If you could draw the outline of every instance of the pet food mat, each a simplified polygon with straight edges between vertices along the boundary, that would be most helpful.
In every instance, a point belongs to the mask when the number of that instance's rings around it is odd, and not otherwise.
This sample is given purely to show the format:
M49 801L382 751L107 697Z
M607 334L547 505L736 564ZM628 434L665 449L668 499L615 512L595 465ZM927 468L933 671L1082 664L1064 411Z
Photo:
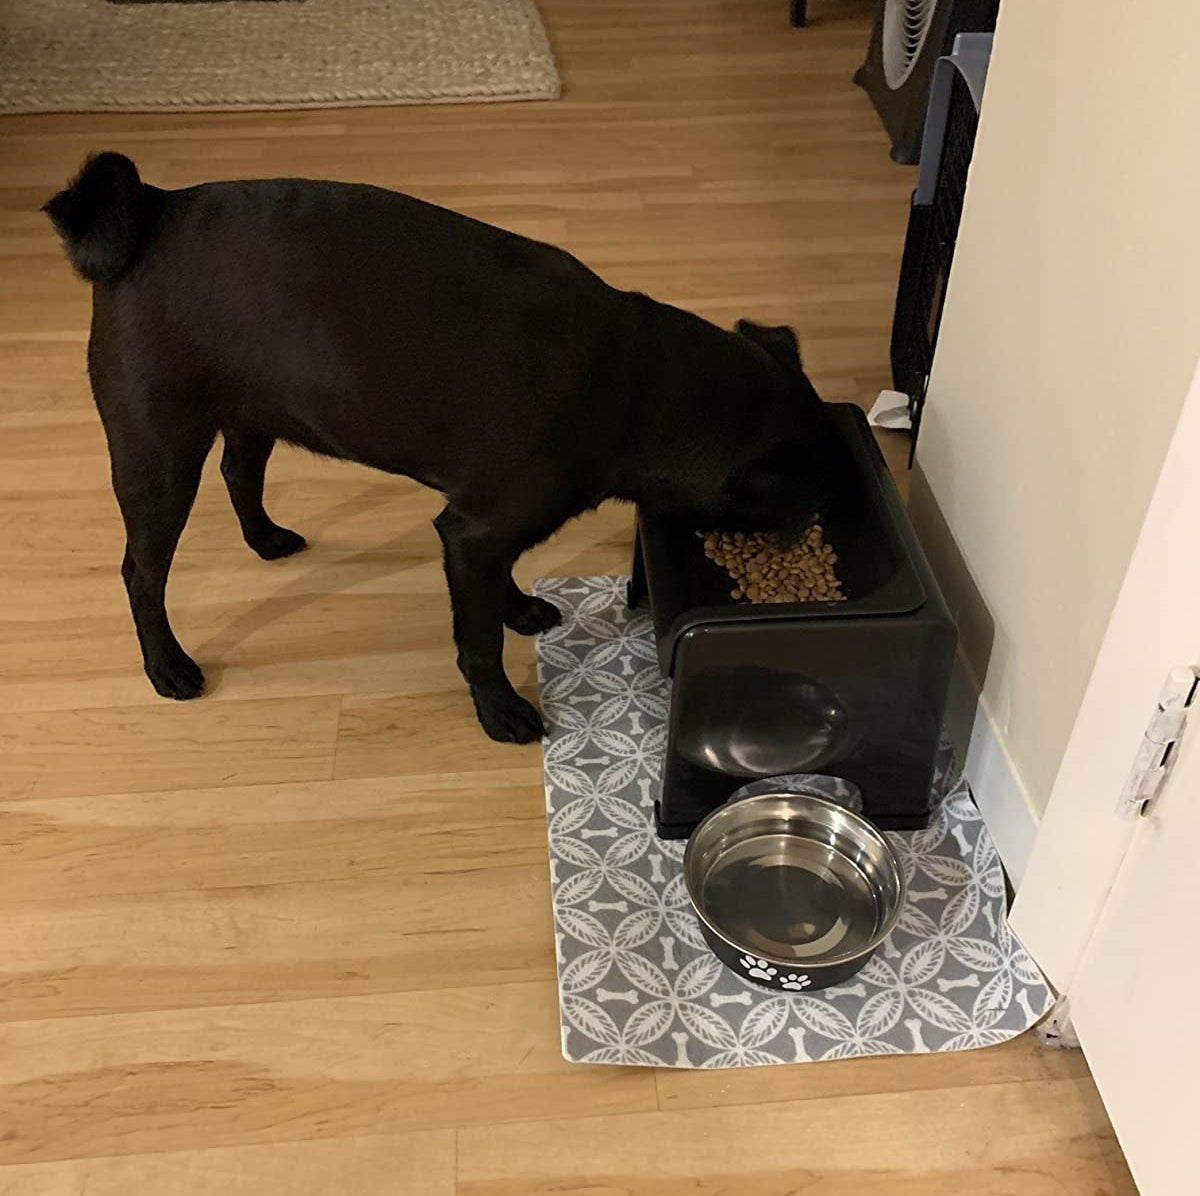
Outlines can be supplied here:
M1051 1008L1052 994L1038 969L1006 925L1004 879L996 851L963 780L946 785L953 758L945 748L939 766L946 796L926 831L890 834L910 885L904 911L891 938L851 982L819 992L776 994L725 968L707 948L687 899L681 869L684 843L658 841L652 824L666 741L669 686L659 672L649 615L626 610L624 577L541 579L535 591L560 606L565 620L536 643L541 701L549 730L544 758L563 1055L574 1062L695 1068L718 1068L969 1049L998 1044L1031 1028ZM764 963L746 956L746 972Z

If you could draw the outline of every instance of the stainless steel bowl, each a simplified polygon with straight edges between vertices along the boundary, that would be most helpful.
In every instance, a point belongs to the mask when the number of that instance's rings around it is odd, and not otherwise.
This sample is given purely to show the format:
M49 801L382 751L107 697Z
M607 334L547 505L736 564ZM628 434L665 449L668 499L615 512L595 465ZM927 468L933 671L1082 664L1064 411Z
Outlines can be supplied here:
M895 926L903 904L905 885L902 868L885 835L862 817L823 797L794 793L760 793L730 801L707 816L692 833L684 857L684 880L707 942L723 962L744 977L776 990L803 991L839 983L861 969Z

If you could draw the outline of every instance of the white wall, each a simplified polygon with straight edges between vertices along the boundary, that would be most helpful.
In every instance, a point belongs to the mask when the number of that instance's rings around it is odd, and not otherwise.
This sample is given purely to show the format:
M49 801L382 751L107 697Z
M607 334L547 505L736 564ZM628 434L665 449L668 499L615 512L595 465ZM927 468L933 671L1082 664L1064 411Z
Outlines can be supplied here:
M1004 0L997 32L981 123L918 451L920 482L957 550L930 554L956 560L968 576L946 583L958 595L967 655L981 675L983 710L1015 780L1036 812L1044 809L1189 383L1200 340L1200 94L1191 57L1200 41L1200 8L1191 0L1163 0L1143 8L1122 0Z

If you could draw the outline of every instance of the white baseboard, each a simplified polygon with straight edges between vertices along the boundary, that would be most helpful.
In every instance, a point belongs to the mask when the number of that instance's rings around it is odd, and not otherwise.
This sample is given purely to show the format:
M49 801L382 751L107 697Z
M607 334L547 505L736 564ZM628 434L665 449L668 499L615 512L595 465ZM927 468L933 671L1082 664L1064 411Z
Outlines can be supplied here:
M1027 790L1006 748L996 725L965 662L959 656L951 679L947 713L947 729L959 758L965 760L964 773L1014 889L1019 887L1032 851L1038 824Z

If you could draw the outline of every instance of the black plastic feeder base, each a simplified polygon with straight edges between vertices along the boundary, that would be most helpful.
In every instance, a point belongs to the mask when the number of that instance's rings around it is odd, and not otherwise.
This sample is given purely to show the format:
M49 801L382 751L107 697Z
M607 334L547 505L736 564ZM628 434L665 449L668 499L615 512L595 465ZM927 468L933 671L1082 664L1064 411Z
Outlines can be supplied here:
M931 790L956 639L955 628L864 415L851 404L830 407L850 453L843 486L821 518L827 540L835 549L846 602L755 605L731 599L729 577L705 556L695 528L640 511L629 598L635 605L648 593L661 669L673 682L663 786L654 814L660 838L683 839L707 813L749 780L788 773L822 773L854 782L863 793L865 815L884 829L918 829L926 825L936 797Z

